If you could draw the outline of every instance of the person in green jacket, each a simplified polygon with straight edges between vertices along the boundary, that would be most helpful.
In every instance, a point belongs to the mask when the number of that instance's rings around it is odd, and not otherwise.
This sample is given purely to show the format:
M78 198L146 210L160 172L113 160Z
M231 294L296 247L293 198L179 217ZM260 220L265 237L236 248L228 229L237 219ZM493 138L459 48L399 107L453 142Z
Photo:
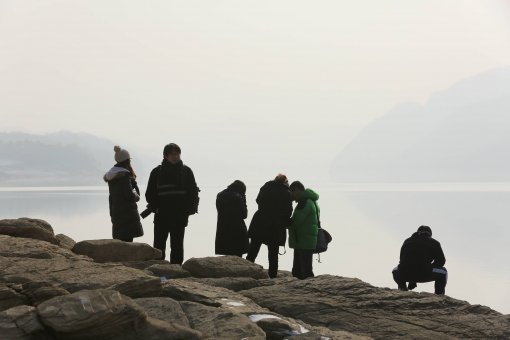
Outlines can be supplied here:
M293 200L297 202L296 206L291 219L291 223L289 227L289 247L294 249L294 253L292 275L299 279L303 279L314 276L312 265L313 256L313 252L316 248L318 231L318 218L320 211L317 202L319 195L310 189L305 189L304 185L299 181L295 181L290 185L290 189Z

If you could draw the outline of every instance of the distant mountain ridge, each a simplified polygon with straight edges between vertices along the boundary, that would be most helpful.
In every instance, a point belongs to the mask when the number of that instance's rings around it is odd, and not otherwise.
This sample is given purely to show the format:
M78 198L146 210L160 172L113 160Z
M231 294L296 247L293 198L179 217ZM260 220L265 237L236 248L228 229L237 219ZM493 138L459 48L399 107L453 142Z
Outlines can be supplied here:
M489 71L457 83L445 91L435 93L424 106L410 103L400 105L365 128L336 158L331 168L332 176L336 181L355 182L403 182L452 181L456 182L485 181L510 181L510 161L507 156L510 150L510 67Z
M0 152L2 156L0 160L0 186L42 186L65 185L102 185L102 175L113 162L113 142L90 134L63 131L42 135L31 134L19 132L0 132Z

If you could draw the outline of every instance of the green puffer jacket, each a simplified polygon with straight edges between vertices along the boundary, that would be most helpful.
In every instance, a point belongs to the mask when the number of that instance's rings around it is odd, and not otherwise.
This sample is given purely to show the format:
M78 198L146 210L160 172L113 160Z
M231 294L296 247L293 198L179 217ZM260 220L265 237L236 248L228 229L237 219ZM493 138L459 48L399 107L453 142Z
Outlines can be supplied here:
M311 189L307 189L301 193L298 199L298 203L294 211L292 218L292 222L289 228L289 247L295 249L315 249L316 247L318 231L318 226L317 209L320 215L320 210L317 204L318 197L320 196Z

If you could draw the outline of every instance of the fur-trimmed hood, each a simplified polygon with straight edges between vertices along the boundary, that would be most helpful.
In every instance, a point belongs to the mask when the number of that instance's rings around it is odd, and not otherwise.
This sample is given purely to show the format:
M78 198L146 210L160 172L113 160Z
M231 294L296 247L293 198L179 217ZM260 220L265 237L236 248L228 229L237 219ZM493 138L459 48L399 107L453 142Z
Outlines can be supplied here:
M118 166L113 166L103 177L104 181L107 182L113 180L118 177L128 175L130 175L130 171L125 168Z

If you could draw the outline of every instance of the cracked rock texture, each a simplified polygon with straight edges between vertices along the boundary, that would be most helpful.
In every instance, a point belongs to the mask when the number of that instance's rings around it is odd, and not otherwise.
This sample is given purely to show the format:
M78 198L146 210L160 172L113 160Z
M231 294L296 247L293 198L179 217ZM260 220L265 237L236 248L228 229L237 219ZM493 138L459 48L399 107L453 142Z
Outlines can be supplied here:
M328 275L300 281L281 271L276 279L268 279L266 271L262 267L238 257L226 256L187 260L181 268L159 259L158 252L147 245L126 243L115 240L94 240L75 243L64 235L54 237L51 225L41 220L24 218L16 220L0 220L0 339L257 339L425 339L510 339L510 316L501 314L487 307L474 305L448 297L424 293L405 292L374 287L359 280Z

